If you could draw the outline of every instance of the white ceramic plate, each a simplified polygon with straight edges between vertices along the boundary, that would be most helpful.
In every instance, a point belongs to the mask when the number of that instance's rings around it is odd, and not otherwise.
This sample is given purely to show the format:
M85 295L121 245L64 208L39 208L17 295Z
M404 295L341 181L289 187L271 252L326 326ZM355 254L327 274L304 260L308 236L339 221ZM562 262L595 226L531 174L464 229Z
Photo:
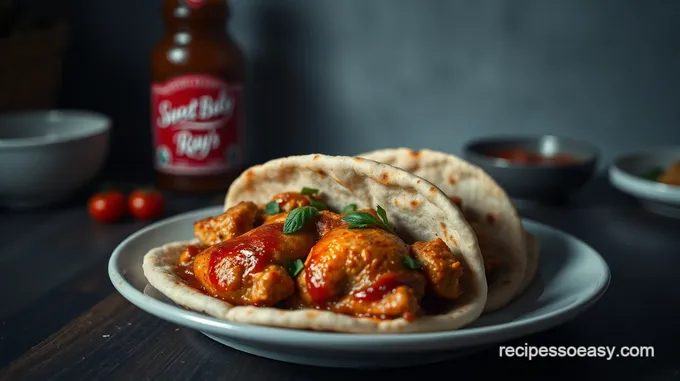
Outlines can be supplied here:
M680 186L672 186L646 179L643 174L656 168L666 168L674 162L680 159L680 147L676 148L651 149L619 157L609 169L609 179L613 186L626 193L638 199L643 207L652 212L680 219Z
M116 289L129 301L145 311L167 321L200 331L222 344L252 354L277 360L311 365L364 368L405 366L435 362L464 355L497 343L551 328L567 321L585 310L600 298L607 288L610 280L609 268L600 255L583 242L565 233L532 221L524 221L526 228L541 240L542 250L538 276L524 295L502 310L481 317L471 325L460 330L430 333L375 335L314 332L231 323L178 307L148 284L142 270L142 259L149 249L173 241L193 238L192 223L201 218L221 213L221 207L213 207L176 216L154 224L133 234L117 247L109 260L109 275Z

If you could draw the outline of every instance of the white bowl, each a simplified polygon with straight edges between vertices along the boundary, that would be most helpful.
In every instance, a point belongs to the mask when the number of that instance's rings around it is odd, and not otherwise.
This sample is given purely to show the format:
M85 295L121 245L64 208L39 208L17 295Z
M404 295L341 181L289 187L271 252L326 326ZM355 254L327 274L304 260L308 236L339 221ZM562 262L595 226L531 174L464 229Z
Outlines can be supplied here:
M71 110L40 111L18 112L0 115L0 205L17 208L41 206L58 202L66 199L94 178L101 169L108 154L111 120L106 116L92 112Z
M680 186L673 186L650 180L644 177L644 173L655 168L666 168L674 162L680 159L680 147L666 148L650 149L625 155L616 160L609 170L609 179L613 186L626 193L638 199L647 210L670 217L680 218Z

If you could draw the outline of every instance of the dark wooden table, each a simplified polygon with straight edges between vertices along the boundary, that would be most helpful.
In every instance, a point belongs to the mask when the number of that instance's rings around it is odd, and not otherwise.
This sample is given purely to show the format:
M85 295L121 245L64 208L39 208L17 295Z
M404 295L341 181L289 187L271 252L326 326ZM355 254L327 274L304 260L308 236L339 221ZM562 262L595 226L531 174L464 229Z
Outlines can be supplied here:
M640 209L634 201L610 188L604 179L598 179L581 192L569 206L518 205L523 215L564 230L586 241L603 255L611 267L612 277L610 289L594 307L570 322L557 328L506 343L510 345L565 346L653 346L655 356L642 358L540 358L529 360L522 358L499 358L497 347L459 360L433 365L403 369L367 371L310 367L273 361L242 353L216 343L201 334L158 319L136 308L116 293L108 280L105 264L118 242L146 224L133 222L104 226L89 221L82 204L75 203L40 212L1 212L0 219L1 264L0 291L3 302L0 325L0 380L267 380L343 380L381 377L397 380L425 374L453 379L476 379L496 375L550 380L617 379L680 380L680 349L676 346L680 333L680 292L677 287L680 269L680 221L652 215ZM171 198L168 214L172 214L220 203L220 196L202 198Z

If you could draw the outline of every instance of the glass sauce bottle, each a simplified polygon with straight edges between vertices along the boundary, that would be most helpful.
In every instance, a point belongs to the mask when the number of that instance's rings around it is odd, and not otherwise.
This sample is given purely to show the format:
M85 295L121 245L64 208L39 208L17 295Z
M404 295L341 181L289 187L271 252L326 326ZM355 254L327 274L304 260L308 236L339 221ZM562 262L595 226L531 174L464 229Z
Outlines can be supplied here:
M241 169L244 160L243 151L244 126L242 93L244 78L244 58L241 50L230 37L227 31L229 12L226 0L164 0L163 14L167 31L153 50L151 59L152 73L151 96L151 109L154 149L154 165L158 184L161 188L184 193L199 193L225 191Z

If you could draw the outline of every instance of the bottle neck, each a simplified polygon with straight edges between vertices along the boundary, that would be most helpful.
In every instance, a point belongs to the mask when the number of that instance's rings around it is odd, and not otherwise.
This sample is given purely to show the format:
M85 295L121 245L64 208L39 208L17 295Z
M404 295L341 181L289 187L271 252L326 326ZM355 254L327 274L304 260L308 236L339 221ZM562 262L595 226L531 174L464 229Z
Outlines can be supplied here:
M166 32L173 35L180 34L180 33L189 34L194 37L216 39L228 39L227 26L225 25L214 25L210 26L202 25L196 25L192 23L168 23L166 26Z
M224 3L218 2L208 2L198 9L192 9L183 4L176 1L171 1L165 9L164 15L165 27L169 33L187 32L192 34L219 37L226 37L227 33L228 11Z

